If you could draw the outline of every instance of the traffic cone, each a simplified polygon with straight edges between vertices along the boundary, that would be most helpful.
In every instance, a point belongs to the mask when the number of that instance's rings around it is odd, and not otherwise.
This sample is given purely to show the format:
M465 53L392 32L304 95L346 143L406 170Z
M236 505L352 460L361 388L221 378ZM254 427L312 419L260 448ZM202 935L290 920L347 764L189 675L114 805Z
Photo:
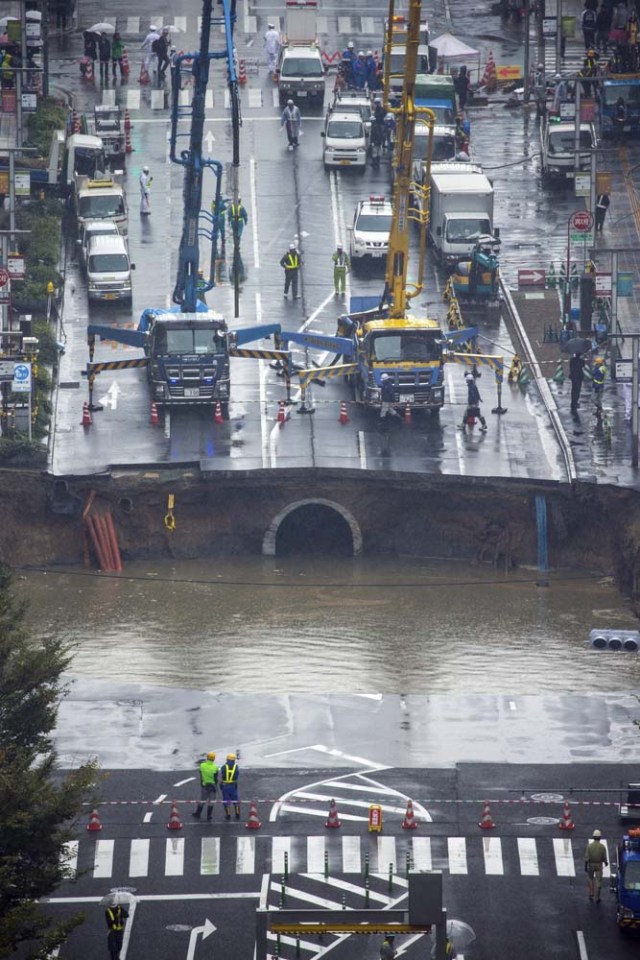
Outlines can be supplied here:
M128 76L130 72L130 66L126 47L124 47L122 53L121 70L123 76ZM127 109L125 112L125 118L129 114ZM126 120L125 123L126 126Z
M245 825L247 829L251 829L253 830L260 829L261 823L258 818L257 809L257 805L255 800L253 800L250 805L249 817Z
M139 80L140 85L146 85L150 83L150 79L149 74L145 66L144 61L141 65Z
M91 832L98 831L102 831L102 825L98 813L97 809L94 809L90 815L89 821L87 825L87 831Z
M125 129L125 151L127 155L133 152L133 146L132 148L130 129Z
M489 51L487 62L483 76L479 84L482 87L486 87L488 92L492 92L496 90L497 86L497 75L496 66L492 51Z
M340 406L339 423L343 425L349 422L349 417L348 415L346 401L342 401Z
M555 263L551 262L547 276L547 289L556 289L557 283L557 279L554 264Z
M569 801L565 800L563 807L563 813L562 818L559 824L559 830L571 830L575 829L575 824L572 819Z
M132 124L130 116L129 108L126 108L124 115L124 127L125 131L132 129ZM123 54L123 68L124 66L124 52Z
M409 403L406 403L405 408L403 419L403 425L412 425L412 417L410 405Z
M480 828L486 830L495 828L495 824L492 819L490 811L490 805L488 800L484 802L483 810L482 819L479 824Z
M413 809L412 801L408 800L405 817L402 823L402 828L408 830L412 830L417 829L417 823Z
M90 427L92 424L92 419L90 410L88 402L85 401L83 404L81 425L84 427Z
M328 818L325 824L325 828L338 828L342 825L338 817L337 805L334 798L330 802Z
M239 84L243 85L247 83L246 63L244 59L240 59L238 67L238 80Z
M169 820L167 824L167 829L172 830L178 830L182 829L183 825L181 821L178 813L177 802L173 800Z
M159 418L157 404L154 402L151 403L150 420L150 424L153 426L157 426L159 423Z
M224 419L221 405L220 401L217 401L215 408L214 418L214 422L218 424L224 423Z
M285 405L284 401L280 401L278 410L277 421L281 428L285 424L286 420L286 414Z
M565 376L564 371L562 360L559 360L553 378L554 382L559 384L563 384L565 380Z

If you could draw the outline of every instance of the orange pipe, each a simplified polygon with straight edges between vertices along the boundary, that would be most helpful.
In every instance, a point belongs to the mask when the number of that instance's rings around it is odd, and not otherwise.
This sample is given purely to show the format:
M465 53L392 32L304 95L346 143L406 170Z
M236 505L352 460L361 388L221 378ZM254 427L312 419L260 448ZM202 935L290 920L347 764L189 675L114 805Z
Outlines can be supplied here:
M122 572L122 563L113 519L109 510L105 515L104 518L110 542L112 554L114 559L114 569L118 572Z
M104 555L98 534L97 528L94 524L94 518L88 515L85 521L87 525L94 550L98 563L99 568L102 570L106 570L106 565Z
M114 560L111 551L111 547L104 517L102 514L96 514L94 518L94 522L97 526L100 534L101 542L107 565L104 572L112 572L115 568Z

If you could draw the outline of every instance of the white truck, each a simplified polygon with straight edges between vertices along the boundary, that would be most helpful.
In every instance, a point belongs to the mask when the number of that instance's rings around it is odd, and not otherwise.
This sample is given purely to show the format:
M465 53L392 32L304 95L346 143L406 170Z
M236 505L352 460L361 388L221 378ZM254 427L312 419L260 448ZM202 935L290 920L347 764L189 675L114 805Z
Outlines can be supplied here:
M542 122L540 129L541 147L541 165L543 181L560 180L568 181L573 179L575 174L576 138L575 123L571 120L563 121L556 117L551 116ZM578 143L578 169L583 172L591 170L591 156L598 143L593 123L581 122Z
M323 105L325 93L325 70L318 41L317 18L317 0L286 0L286 31L283 36L276 73L279 90L279 102L283 107L290 98L301 106L307 103Z
M446 264L455 264L469 257L479 237L488 235L498 237L500 232L493 227L494 193L493 186L484 174L472 168L471 172L432 173L431 180L429 235L436 257Z
M92 178L85 176L76 176L73 202L79 231L88 221L107 219L115 222L121 234L126 236L128 229L128 211L125 191L121 183L113 177Z
M112 168L123 166L126 158L126 137L121 107L116 104L96 104L94 108L94 115L92 120L87 116L86 121L88 132L100 138L103 143L106 160Z
M80 134L72 134L66 138L64 130L55 130L52 136L48 159L24 157L19 158L16 163L16 173L29 173L31 190L35 193L43 190L53 192L59 191L63 196L67 196L73 191L76 174L94 176L104 172L106 163L103 142L99 137ZM8 170L8 158L0 157L0 171Z

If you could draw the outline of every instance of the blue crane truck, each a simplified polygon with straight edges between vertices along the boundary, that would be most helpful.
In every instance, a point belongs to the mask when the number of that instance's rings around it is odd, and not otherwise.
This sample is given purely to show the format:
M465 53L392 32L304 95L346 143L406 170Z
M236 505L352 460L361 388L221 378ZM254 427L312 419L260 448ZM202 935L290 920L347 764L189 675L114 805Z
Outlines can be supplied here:
M616 863L611 875L610 886L616 897L617 904L616 917L618 925L621 932L640 929L640 828L631 828L623 836L616 848Z

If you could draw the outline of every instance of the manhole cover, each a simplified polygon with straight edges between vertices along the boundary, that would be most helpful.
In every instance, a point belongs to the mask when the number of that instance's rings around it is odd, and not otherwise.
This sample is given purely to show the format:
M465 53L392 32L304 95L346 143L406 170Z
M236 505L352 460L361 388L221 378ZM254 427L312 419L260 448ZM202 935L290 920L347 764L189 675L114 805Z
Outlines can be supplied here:
M165 927L166 930L172 932L188 932L192 930L192 926L184 924L172 924Z
M534 817L530 818L527 818L526 823L530 825L555 825L560 822L558 818L548 817Z
M532 794L530 798L531 800L539 802L562 802L564 799L563 795L558 793L539 793L537 794Z

